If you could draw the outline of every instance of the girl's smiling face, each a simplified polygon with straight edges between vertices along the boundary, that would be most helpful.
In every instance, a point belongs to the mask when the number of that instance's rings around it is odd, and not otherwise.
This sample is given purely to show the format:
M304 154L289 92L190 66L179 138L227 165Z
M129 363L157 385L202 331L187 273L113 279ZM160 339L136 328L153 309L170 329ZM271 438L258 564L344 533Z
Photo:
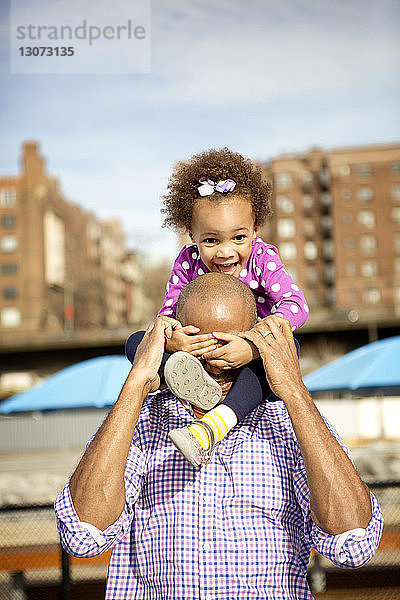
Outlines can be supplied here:
M217 202L211 201L207 198L199 198L193 209L190 236L192 240L197 244L201 259L210 271L226 273L238 277L243 268L244 269L251 252L252 242L256 235L255 219L250 201L244 197L236 196L230 199L224 198Z

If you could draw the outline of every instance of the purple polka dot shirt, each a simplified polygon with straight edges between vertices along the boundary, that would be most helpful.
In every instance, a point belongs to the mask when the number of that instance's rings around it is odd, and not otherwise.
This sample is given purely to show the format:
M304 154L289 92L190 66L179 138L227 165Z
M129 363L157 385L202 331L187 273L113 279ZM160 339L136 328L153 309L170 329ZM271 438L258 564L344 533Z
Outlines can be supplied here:
M303 294L299 287L288 274L280 260L277 248L256 237L252 243L252 250L245 267L239 274L239 279L248 285L254 294L258 316L264 318L272 314L283 317L289 320L293 331L302 326L307 320L309 309ZM175 317L176 306L179 295L183 287L198 276L210 272L201 259L196 245L192 244L184 247L180 252L174 263L171 276L167 284L167 292L162 306L158 314Z

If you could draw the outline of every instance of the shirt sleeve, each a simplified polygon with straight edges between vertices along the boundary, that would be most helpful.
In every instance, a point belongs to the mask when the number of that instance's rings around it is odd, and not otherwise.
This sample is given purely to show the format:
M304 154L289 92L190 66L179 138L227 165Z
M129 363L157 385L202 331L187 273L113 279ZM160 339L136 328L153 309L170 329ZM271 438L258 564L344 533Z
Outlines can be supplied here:
M166 287L166 294L161 308L157 316L166 316L175 317L176 313L176 307L180 292L194 277L194 262L198 256L196 246L190 245L183 248L176 259L173 266L171 276ZM198 274L203 274L199 272Z
M304 534L310 539L312 547L318 552L332 561L336 566L344 568L358 568L367 563L374 555L378 547L383 527L383 517L378 503L374 495L370 492L372 515L370 522L365 529L357 528L335 535L328 534L315 524L311 518L310 501L310 491L308 485L304 463L299 450L299 460L294 475L294 483L295 493L303 514L304 522ZM347 450L337 433L330 424L326 422L328 427L347 454Z
M103 531L91 524L80 521L73 504L68 483L57 497L55 503L55 510L58 530L62 546L69 553L77 557L92 557L106 552L129 533L133 517L134 507L142 487L145 470L145 462L143 454L137 445L132 441L124 476L126 493L126 499L124 508L118 519Z
M311 535L314 548L321 554L328 558L336 565L343 568L357 568L362 566L368 562L374 555L378 547L382 532L383 524L383 517L378 503L374 495L370 491L372 513L372 517L366 529L359 528L348 531L335 536L329 535L321 529L314 523L312 524Z
M285 266L281 261L276 247L264 243L262 247L262 252L257 253L257 263L259 260L261 284L265 289L270 301L268 306L269 310L269 314L274 314L280 316L289 320L293 331L304 325L308 317L309 309L303 293L300 288L286 271Z

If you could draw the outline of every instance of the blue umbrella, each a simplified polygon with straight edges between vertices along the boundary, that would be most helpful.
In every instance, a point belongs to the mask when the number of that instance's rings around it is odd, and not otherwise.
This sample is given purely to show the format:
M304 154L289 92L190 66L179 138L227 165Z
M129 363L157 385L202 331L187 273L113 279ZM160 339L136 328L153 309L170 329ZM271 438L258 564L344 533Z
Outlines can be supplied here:
M49 377L43 382L31 389L13 396L0 404L0 412L7 414L13 412L41 410L68 409L79 407L102 407L113 404L117 398L131 367L130 363L125 356L103 356L84 361L64 369Z
M337 392L350 391L363 395L373 395L377 393L395 394L400 392L400 335L371 343L361 347L322 367L304 377L304 382L310 392L318 392L333 391Z

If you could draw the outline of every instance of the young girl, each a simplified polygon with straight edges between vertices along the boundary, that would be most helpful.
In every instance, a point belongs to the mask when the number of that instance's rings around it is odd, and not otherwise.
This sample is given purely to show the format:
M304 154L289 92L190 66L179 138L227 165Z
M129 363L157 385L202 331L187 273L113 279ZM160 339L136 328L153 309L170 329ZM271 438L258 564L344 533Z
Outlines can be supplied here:
M193 243L183 248L175 261L164 301L158 315L173 319L174 328L171 339L166 342L167 353L175 352L167 362L164 357L165 375L168 386L176 396L204 410L217 406L188 426L170 432L170 438L189 461L196 466L209 459L214 447L233 427L265 399L276 400L267 383L262 365L248 342L235 335L223 333L199 334L199 329L191 326L183 327L174 319L177 301L182 288L193 279L208 272L221 272L237 277L247 284L254 293L259 319L281 317L289 320L294 331L305 323L308 315L308 308L303 294L281 263L276 248L257 237L257 230L271 213L270 208L271 186L263 177L261 168L239 154L226 149L212 150L194 156L188 161L177 165L170 179L162 211L166 216L164 225L187 231ZM242 367L237 379L224 400L218 404L223 390L204 370L197 356L207 360L208 368L227 369ZM126 350L128 358L132 359L141 336L134 333L127 341Z

